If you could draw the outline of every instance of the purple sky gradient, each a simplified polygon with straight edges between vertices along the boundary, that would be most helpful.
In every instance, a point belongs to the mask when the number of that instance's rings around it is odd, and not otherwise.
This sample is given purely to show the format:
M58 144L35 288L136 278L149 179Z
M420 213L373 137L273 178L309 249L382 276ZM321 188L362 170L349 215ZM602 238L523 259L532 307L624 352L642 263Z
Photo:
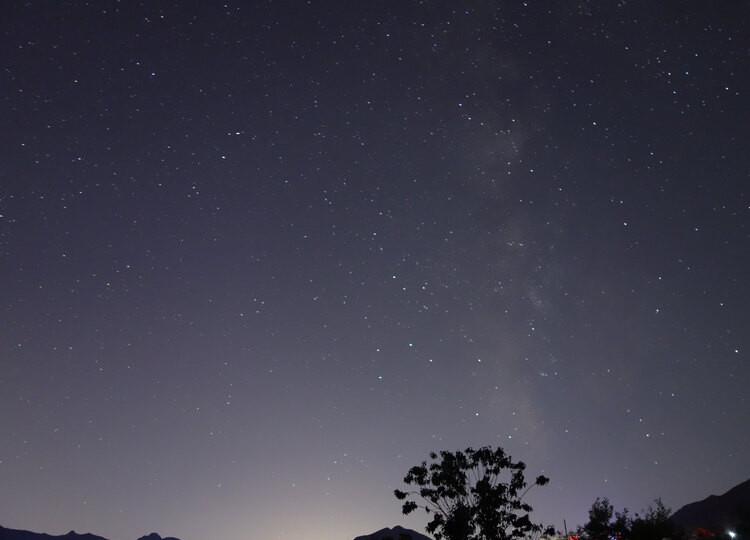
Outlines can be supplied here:
M392 489L431 451L497 444L552 482L528 493L537 520L560 527L580 524L597 495L638 512L659 495L672 508L727 490L750 476L748 286L750 215L749 153L750 9L746 3L576 2L311 2L8 2L2 7L0 216L0 525L58 534L88 531L116 540L130 540L152 531L186 540L227 539L345 540L398 524L423 531L424 516L403 517Z

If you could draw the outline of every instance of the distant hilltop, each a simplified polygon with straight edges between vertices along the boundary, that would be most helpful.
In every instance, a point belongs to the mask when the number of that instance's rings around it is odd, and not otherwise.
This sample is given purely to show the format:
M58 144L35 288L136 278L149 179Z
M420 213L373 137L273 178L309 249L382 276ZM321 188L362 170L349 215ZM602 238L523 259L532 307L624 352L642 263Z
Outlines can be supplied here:
M89 533L81 534L71 531L64 535L55 536L42 533L37 533L24 530L9 529L0 526L0 540L53 540L57 539L64 540L107 540L106 538L94 535ZM173 537L162 538L159 534L151 533L150 535L141 537L137 540L180 540Z
M137 540L179 540L179 539L172 537L168 537L164 538L160 537L157 533L151 533L150 535L141 537Z
M433 540L428 537L410 529L406 529L400 526L396 526L392 528L385 528L368 535L360 536L357 537L353 540Z

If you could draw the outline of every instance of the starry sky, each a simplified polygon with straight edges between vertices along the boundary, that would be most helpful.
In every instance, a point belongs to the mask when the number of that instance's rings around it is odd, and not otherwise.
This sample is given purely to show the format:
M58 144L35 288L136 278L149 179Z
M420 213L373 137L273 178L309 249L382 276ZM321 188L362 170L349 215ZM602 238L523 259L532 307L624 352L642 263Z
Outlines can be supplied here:
M186 540L227 539L347 540L397 523L422 531L427 518L403 515L392 491L433 450L499 445L552 482L528 493L538 522L571 528L583 522L596 496L638 512L659 495L671 509L727 490L750 476L750 358L750 181L750 6L746 2L560 1L344 1L150 2L4 1L1 16L0 330L0 525L59 534L88 531L116 540L131 540L152 531Z

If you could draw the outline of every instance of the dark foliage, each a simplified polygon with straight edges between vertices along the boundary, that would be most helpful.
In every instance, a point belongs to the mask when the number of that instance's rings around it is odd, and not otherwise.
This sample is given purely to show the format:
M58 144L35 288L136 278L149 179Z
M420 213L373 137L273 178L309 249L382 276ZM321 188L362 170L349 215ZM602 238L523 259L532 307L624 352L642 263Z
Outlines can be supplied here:
M465 451L430 453L431 463L425 462L410 469L404 480L405 484L417 486L417 491L406 492L395 490L395 496L400 500L405 500L402 507L404 514L408 514L420 507L433 517L425 529L439 540L508 540L528 537L543 530L541 525L532 523L529 517L532 507L523 501L523 497L528 490L524 476L525 464L519 461L515 462L500 448L483 447L476 450L468 447ZM533 485L546 485L550 479L539 475ZM423 503L407 499L418 497Z
M579 528L579 534L590 540L611 540L615 539L630 540L660 540L674 536L674 526L670 519L670 509L665 506L660 498L655 499L653 506L649 506L642 515L636 514L632 518L627 507L621 512L616 512L607 497L595 499L589 512L589 521L583 526Z
M598 498L597 496L589 511L589 519L579 532L588 539L593 540L606 540L610 538L612 534L614 510L608 498Z
M630 534L631 540L661 540L665 538L673 537L675 533L675 527L673 523L670 519L671 510L665 506L660 498L654 500L654 505L648 507L642 516L636 516L632 523Z

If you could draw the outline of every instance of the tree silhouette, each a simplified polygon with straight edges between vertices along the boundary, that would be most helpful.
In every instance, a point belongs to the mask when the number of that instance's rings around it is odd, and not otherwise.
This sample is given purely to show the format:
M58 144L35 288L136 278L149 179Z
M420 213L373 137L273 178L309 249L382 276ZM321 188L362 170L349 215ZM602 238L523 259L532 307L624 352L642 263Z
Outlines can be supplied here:
M607 497L599 498L598 496L589 510L589 521L581 528L581 532L588 538L592 540L605 540L610 538L612 531L612 521L614 514L614 510L612 505Z
M630 538L631 528L633 521L626 507L621 513L614 510L612 505L607 497L597 498L589 511L589 521L578 529L578 534L592 540L625 539Z
M418 508L423 508L432 518L425 529L438 540L508 540L526 537L542 530L542 525L531 523L529 515L533 508L522 500L529 488L524 477L525 463L515 462L500 448L483 447L476 450L468 447L465 451L430 453L431 462L412 467L404 479L405 484L417 486L418 490L407 492L395 490L394 494L400 500L418 496L424 504L409 500L403 503L402 510L404 514L409 514ZM546 485L550 479L538 475L533 485Z
M660 498L655 499L653 506L649 506L642 515L636 514L632 519L627 508L620 512L615 512L607 497L595 499L589 512L589 521L583 526L579 528L579 533L590 540L606 540L613 539L636 540L660 540L674 536L674 526L670 519L671 510L664 505Z
M674 532L674 525L670 519L671 510L663 504L661 498L656 498L653 506L650 505L645 511L643 516L636 516L632 523L631 532L630 536L632 540L660 540L673 536Z

